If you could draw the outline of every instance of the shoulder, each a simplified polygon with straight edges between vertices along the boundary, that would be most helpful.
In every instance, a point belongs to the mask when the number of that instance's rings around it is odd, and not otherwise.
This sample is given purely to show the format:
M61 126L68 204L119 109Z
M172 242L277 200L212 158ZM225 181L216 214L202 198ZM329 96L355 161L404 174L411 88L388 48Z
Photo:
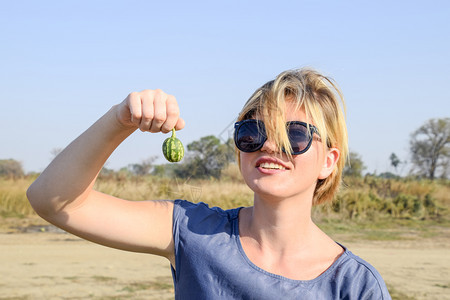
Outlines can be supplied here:
M215 215L223 217L231 218L232 219L237 217L240 208L225 210L219 207L211 207L206 203L203 202L195 203L185 200L174 200L174 212L178 215L183 215L192 216L196 214L205 215Z
M210 230L211 234L217 226L223 225L230 222L238 217L239 208L227 210L224 210L219 207L211 207L207 204L202 202L196 203L184 200L175 200L174 202L173 221L174 227L189 227L189 229L197 228L201 228L206 231Z
M357 256L344 247L345 251L340 259L341 263L337 265L334 275L336 281L340 282L341 289L341 293L345 295L353 295L349 298L362 299L391 299L385 283L379 272L369 263L363 259Z

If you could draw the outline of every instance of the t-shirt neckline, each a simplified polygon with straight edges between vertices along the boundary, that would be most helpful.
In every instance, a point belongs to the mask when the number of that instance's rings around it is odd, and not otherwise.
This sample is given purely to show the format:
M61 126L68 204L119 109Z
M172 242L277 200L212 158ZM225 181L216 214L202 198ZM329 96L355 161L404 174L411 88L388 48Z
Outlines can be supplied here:
M334 261L332 265L317 277L313 279L309 280L299 280L291 279L287 277L269 272L259 267L252 262L248 257L243 248L242 244L240 240L239 227L239 212L244 207L241 207L237 209L236 208L235 213L232 217L232 233L237 247L242 257L250 267L263 274L270 277L276 278L280 280L289 282L297 284L308 285L315 283L322 280L327 277L332 273L334 269L338 267L341 263L347 259L349 253L347 248L339 243L335 242L344 249L344 252Z

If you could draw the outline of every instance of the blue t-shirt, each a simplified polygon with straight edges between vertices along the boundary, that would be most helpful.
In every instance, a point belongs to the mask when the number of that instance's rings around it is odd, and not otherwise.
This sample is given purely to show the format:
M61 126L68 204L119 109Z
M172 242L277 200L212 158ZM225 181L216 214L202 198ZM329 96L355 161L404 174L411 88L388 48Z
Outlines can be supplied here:
M254 265L247 257L240 242L238 226L238 218L239 208L228 210L223 210L216 207L210 208L207 204L201 203L196 204L182 200L176 200L174 204L173 231L175 246L175 260L176 270L172 270L175 289L175 299L315 299L391 299L384 282L379 273L369 264L349 251L344 247L345 251L326 271L316 278L311 280L294 280L278 275L270 273Z

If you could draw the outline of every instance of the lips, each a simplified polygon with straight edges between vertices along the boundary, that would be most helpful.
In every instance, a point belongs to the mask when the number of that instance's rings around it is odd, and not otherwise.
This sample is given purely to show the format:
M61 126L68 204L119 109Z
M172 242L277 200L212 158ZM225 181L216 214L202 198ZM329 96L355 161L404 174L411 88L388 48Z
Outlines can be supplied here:
M268 170L285 170L289 168L282 162L274 158L261 158L257 160L256 165L257 168L260 168Z

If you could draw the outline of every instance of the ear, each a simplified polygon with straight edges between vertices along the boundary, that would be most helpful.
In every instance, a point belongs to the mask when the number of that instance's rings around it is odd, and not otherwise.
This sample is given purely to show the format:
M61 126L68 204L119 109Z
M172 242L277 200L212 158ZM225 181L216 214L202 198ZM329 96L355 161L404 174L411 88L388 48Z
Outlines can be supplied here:
M334 170L339 159L340 155L340 151L336 148L331 148L327 150L326 156L320 173L318 179L326 179Z

